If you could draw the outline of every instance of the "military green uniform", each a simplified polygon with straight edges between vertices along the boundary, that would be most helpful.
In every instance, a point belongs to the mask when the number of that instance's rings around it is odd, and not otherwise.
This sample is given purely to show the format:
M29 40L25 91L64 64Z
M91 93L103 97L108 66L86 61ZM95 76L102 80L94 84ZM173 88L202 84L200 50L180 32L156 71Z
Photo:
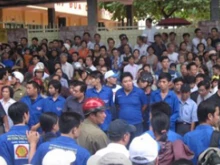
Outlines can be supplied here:
M85 119L83 123L82 123L80 128L81 130L79 138L78 136L78 141L79 145L80 145L85 148L88 149L91 154L92 155L96 153L96 151L101 150L99 149L105 148L108 144L108 139L106 135L96 124L92 123L89 119Z
M22 97L26 95L26 88L25 87L21 85L18 89L14 89L14 94L13 99L17 101L19 101Z

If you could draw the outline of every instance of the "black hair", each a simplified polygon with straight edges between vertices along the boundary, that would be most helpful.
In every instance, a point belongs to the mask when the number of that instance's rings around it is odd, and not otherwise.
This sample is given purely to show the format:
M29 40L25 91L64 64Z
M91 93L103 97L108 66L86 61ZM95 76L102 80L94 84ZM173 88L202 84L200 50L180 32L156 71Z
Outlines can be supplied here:
M87 41L83 40L82 39L81 44L86 43L87 45Z
M62 113L59 119L59 129L61 133L66 134L70 133L71 130L76 127L78 128L81 122L81 117L78 113L70 112L66 112Z
M153 20L151 19L153 18L147 18L146 21L149 21L151 24Z
M218 90L220 90L220 80L218 80Z
M211 31L216 30L214 31L218 32L218 29L215 27L214 26L211 30Z
M52 130L54 125L56 125L58 121L58 117L55 113L51 112L47 112L43 113L40 117L39 122L40 120L40 124L42 129L45 133L53 131Z
M97 37L101 38L101 35L99 33L95 33L94 36L94 37L99 36Z
M203 64L203 57L201 56L196 56L195 59L198 58L201 64Z
M169 36L174 35L176 36L176 33L175 32L171 32L170 31Z
M206 76L207 78L209 74L209 70L208 67L204 64L203 64L199 67L202 69L203 69L205 75L208 75Z
M169 117L171 116L171 110L172 112L170 105L163 101L159 101L161 102L157 102L151 105L151 112L152 116L156 115L154 114L158 112L163 112L165 114Z
M186 78L185 79L187 84L191 84L196 83L196 77L192 76L186 76Z
M199 78L203 78L205 81L206 75L204 74L200 73L196 75L196 79Z
M123 74L122 72L121 78L121 82L122 82L124 78L129 77L133 80L133 77L131 73L129 72L124 72Z
M89 32L85 32L84 31L83 36L88 35L90 38L91 36Z
M196 32L201 31L201 29L200 28L196 28L194 31L194 33L198 33Z
M58 77L60 81L61 78L60 75L55 74L52 76L52 80L54 77Z
M7 69L3 68L1 68L0 71L0 79L1 81L6 74L7 76Z
M110 38L107 39L107 43L110 43L108 42L113 41L115 44L115 40L114 39L110 37Z
M159 78L159 80L164 79L165 79L169 82L170 82L172 78L170 74L171 73L166 73L162 72L159 76L158 80Z
M149 49L153 49L154 53L155 51L154 47L150 46L148 46L147 51L149 51Z
M197 46L197 48L198 50L200 45L201 46L202 44L204 51L205 49L205 45L203 43L199 43Z
M171 63L170 66L170 68L175 67L176 69L176 66L177 68L176 63Z
M35 55L31 58L34 59L32 58L37 58L40 62L40 56L39 55Z
M143 42L144 42L144 37L142 36L138 36L137 39Z
M2 93L4 89L8 89L10 94L10 98L13 98L14 93L14 89L13 91L12 87L8 86L3 86L1 90Z
M154 114L154 117L153 115L151 119L151 123L153 130L153 132L156 133L161 136L159 140L157 141L161 141L163 142L167 141L167 132L169 130L170 124L170 120L168 116L164 113L160 112L158 112ZM166 132L162 133L164 132L161 131L166 130Z
M209 81L205 80L198 83L198 88L201 88L199 87L204 86L207 91L211 86Z
M33 87L34 88L38 90L39 92L40 90L40 85L38 85L38 83L32 80L31 79L28 83L27 81L27 85L30 85L30 83Z
M214 67L212 68L218 69L216 70L220 70L220 65L216 64L212 66Z
M187 37L186 36L190 37L190 34L189 33L185 33L181 36L183 37Z
M85 82L79 81L74 82L74 86L73 84L74 87L79 86L80 87L80 91L81 93L85 93L87 89L87 84L86 86Z
M195 62L190 62L187 66L187 70L190 70L192 66L196 66L197 68L197 66Z
M37 37L33 37L32 40L33 42L33 40L38 41L38 38Z
M55 89L56 91L57 89L60 94L62 86L60 82L61 81L55 80L51 80L48 85L48 89L50 85L51 86L52 85Z
M177 160L171 163L173 164L170 165L193 165L192 161L190 160L184 159L180 159L178 160Z
M130 55L128 58L129 61L131 58L135 59L134 55Z
M117 48L113 48L112 51L112 53L115 51L119 52Z
M164 32L161 34L165 36L168 38L168 33Z
M103 74L99 71L92 71L90 75L90 77L97 79L100 79L101 84L104 84L104 78Z
M75 37L74 35L74 40L77 38L81 39L82 38L78 35L76 35Z
M105 49L106 52L107 50L106 45L105 47L104 45L100 47L100 51L101 49Z
M208 118L208 114L210 114L214 115L215 111L216 111L216 107L217 107L216 103L215 103L211 100L206 100L204 101L203 101L199 104L197 112L198 119L200 123L206 122L207 118Z
M180 82L185 83L184 79L182 77L178 77L174 79L173 82L174 84Z
M28 39L26 37L22 37L21 40L26 40L27 43L28 41Z
M8 110L8 114L12 121L13 121L14 125L23 123L24 118L24 114L28 114L29 112L28 106L25 103L21 102L16 102L10 106Z
M161 56L160 61L161 62L165 61L163 60L168 60L169 62L169 58L166 56Z

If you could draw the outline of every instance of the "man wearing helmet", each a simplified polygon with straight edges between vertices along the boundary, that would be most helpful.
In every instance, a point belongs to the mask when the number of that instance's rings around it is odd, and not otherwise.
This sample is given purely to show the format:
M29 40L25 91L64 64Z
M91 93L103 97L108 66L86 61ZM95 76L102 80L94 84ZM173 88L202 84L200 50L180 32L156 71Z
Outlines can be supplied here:
M96 152L97 151L101 149L106 147L108 143L108 139L106 135L98 126L98 125L103 124L104 121L106 117L105 110L105 102L99 98L90 98L86 100L83 105L83 110L85 117L85 119L81 126L81 132L78 138L78 143L82 146L90 151L91 155L95 154Z
M22 85L22 83L24 79L24 78L23 74L17 71L16 71L12 73L11 86L12 84L14 92L13 99L17 101L19 101L24 95L25 97L26 92L26 88Z

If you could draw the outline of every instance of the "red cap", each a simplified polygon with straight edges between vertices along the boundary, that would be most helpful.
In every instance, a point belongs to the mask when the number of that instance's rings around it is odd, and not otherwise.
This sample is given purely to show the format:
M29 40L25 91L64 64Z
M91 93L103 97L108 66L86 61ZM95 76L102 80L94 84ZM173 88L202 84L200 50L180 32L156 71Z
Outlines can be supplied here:
M83 109L83 111L85 115L89 115L91 113L105 110L105 102L99 98L91 98L87 99L84 103L82 107Z

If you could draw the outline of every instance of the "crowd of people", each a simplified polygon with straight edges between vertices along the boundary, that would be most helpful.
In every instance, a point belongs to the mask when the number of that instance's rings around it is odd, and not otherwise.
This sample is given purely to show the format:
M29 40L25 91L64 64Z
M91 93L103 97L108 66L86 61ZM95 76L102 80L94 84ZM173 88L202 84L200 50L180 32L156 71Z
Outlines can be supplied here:
M116 46L114 38L108 38L107 44L102 43L100 34L96 33L93 39L89 32L84 32L83 36L76 36L72 39L48 41L46 38L40 41L37 37L33 38L30 45L28 39L24 37L18 42L0 43L0 165L23 165L29 163L33 165L198 165L214 165L220 163L219 144L220 136L220 121L219 117L220 97L220 40L218 29L213 27L208 38L204 38L201 29L196 28L194 37L187 33L182 34L182 43L177 42L175 32L160 34L152 24L152 19L148 18L146 22L146 28L141 36L137 36L137 45L131 45L126 34L119 35L120 44Z

